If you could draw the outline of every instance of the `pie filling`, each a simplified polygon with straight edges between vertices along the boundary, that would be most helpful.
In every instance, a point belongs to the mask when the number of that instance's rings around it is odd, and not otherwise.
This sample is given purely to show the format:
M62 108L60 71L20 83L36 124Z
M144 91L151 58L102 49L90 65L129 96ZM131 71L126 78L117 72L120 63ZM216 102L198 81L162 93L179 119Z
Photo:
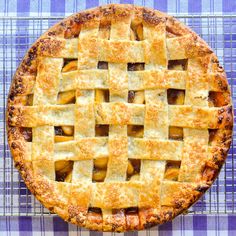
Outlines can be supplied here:
M167 96L168 104L173 105L184 105L185 96L185 92L184 90L172 89L168 89L167 92Z
M133 22L131 23L130 34L130 39L133 40L139 41L143 40L143 25L142 23L136 24Z
M66 161L62 160L64 161L56 161L55 164L56 180L56 181L63 182L71 182L72 178L73 161Z
M179 171L181 162L179 161L167 161L166 165L165 176L164 174L164 179L168 180L177 181L178 179Z
M67 72L77 70L77 64L78 64L77 60L71 59L64 59L64 64L62 70L62 72Z
M187 59L184 59L180 60L169 60L168 63L168 70L175 70L186 71L187 69L187 65L188 61Z

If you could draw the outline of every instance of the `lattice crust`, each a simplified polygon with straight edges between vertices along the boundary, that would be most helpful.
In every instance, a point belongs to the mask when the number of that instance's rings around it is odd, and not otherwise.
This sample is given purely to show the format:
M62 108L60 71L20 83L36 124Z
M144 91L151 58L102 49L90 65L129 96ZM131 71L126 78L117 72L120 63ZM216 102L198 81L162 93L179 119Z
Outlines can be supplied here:
M216 56L203 40L181 23L163 13L145 8L128 5L109 5L73 15L50 29L32 46L17 71L13 81L8 100L8 134L10 147L16 164L29 188L44 205L70 222L96 230L111 231L121 231L141 229L170 220L193 204L207 189L215 178L223 163L230 145L232 129L232 107L229 89L224 71L219 65Z

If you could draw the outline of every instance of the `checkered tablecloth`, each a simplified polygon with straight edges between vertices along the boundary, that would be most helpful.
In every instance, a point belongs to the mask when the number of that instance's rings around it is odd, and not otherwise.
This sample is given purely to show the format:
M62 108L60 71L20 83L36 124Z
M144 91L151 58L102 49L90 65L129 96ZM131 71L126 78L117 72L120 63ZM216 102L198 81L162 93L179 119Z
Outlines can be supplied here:
M0 204L3 204L3 178L9 180L4 183L7 187L6 195L8 190L12 190L13 197L5 200L6 208L10 201L13 207L10 211L14 214L14 209L24 213L32 210L24 207L26 192L25 188L19 192L14 192L15 187L22 183L16 172L10 168L4 175L4 168L3 163L4 157L8 166L10 166L10 156L8 147L4 143L4 118L5 96L9 88L12 75L28 47L41 33L37 28L41 24L45 24L43 28L46 28L54 23L56 20L44 22L40 21L26 21L12 20L8 22L0 17L0 131L0 175ZM62 17L89 8L109 3L129 3L151 7L175 15L181 14L198 15L214 14L224 16L236 14L236 0L135 0L117 0L113 1L105 0L38 0L0 0L0 16L23 17L27 16L34 17L46 17L51 16ZM234 93L236 74L236 19L228 19L219 18L211 21L199 18L194 21L190 19L186 21L197 33L201 34L204 39L209 42L227 71L227 75L232 86L234 104L236 101L236 89ZM236 235L236 214L216 214L214 215L200 214L198 215L192 215L180 216L171 222L147 231L131 233L125 233L125 235L184 235L189 236L194 235L198 236L211 235ZM0 235L89 235L93 236L98 235L102 236L103 233L91 232L66 223L58 217L54 216L16 216L2 216L0 219ZM231 149L226 165L218 179L212 188L212 195L206 195L200 203L195 205L193 210L197 211L201 208L204 212L215 211L224 211L229 212L235 210L236 200L233 202L232 192L236 192L236 180L232 178L236 171L232 170L232 161L234 150ZM14 41L14 48L8 46ZM104 233L104 235L113 235L110 233ZM22 202L22 205L16 205ZM2 207L0 205L0 214ZM14 30L9 31L10 28ZM209 204L210 201L214 203Z

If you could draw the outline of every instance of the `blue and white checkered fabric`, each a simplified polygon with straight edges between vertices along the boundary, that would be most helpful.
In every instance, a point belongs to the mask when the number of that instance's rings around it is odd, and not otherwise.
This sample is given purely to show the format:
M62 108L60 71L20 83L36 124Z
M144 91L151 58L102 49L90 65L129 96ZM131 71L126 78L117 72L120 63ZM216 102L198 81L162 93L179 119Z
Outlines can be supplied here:
M234 103L236 102L236 9L236 0L230 0L141 0L117 0L113 1L105 0L65 0L0 0L0 7L0 124L0 168L0 215L10 215L0 217L0 235L89 235L93 236L102 234L79 229L78 227L66 223L56 216L31 216L47 212L30 194L17 172L14 168L7 144L5 133L5 109L6 99L13 74L29 46L49 27L65 16L89 8L108 3L129 3L151 7L179 17L179 20L183 21L204 38L215 51L226 71L229 82L231 86ZM136 233L126 233L125 235L228 235L236 235L236 162L234 165L234 149L236 148L233 144L228 156L227 161L218 178L209 192L189 210L199 214L176 217L174 221L147 231ZM214 17L207 17L208 14L214 14ZM24 216L9 216L19 214L20 213ZM226 214L212 214L217 212ZM103 235L112 235L108 233Z

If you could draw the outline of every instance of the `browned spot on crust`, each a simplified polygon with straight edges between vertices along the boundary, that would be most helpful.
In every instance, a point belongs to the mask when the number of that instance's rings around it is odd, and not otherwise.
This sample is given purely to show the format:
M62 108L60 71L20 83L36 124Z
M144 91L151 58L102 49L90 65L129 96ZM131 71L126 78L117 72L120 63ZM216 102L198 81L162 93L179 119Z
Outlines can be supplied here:
M216 178L217 172L215 169L209 167L205 167L205 168L202 175L204 181L207 183L209 182L210 183ZM206 191L205 189L204 192Z
M217 83L219 88L224 91L227 91L228 89L227 81L222 79L222 77L221 76L217 74L216 77Z
M28 54L28 57L26 58L25 63L27 66L31 66L32 61L36 59L37 53L37 45L36 45L32 46L33 47L29 50Z
M65 28L64 33L65 38L74 38L78 37L81 29L81 24L80 24L75 20L73 19L72 21L72 19L68 21L67 25L63 24L64 27L62 28Z
M62 42L55 39L55 40L52 38L43 38L39 40L39 42L38 51L39 51L41 55L47 55L45 56L52 55L50 56L56 55L58 51L62 48L63 45Z
M167 17L166 26L166 30L167 36L176 37L185 35L189 33L189 29L184 25L180 22L174 18L172 17Z
M82 24L87 23L93 20L94 19L99 17L100 13L100 11L96 9L92 9L89 11L82 12L76 15L76 17L74 17L74 21L78 24Z
M101 13L102 11L103 16L107 16L105 17L113 15L115 13L115 9L114 9L113 5L108 6L110 5L103 7L102 5L100 8Z
M219 107L225 106L229 104L230 104L230 97L229 93L217 92L210 91L209 94L209 104L210 106Z
M144 8L143 13L143 20L147 23L151 24L152 25L159 25L157 24L162 23L166 21L166 19L162 17L157 16L154 11L149 10Z

